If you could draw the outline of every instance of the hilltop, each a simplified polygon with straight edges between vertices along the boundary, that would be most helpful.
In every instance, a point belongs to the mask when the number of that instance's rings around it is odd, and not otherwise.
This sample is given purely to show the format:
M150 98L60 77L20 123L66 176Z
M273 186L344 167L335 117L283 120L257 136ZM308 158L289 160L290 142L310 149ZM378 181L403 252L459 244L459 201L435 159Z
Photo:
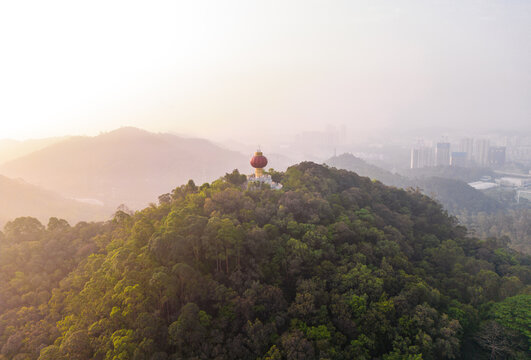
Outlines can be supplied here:
M289 168L286 172L271 174L285 186L280 191L264 188L246 191L237 172L198 187L191 181L160 198L160 203L131 214L119 210L111 221L99 224L81 223L74 227L53 218L46 227L28 217L9 223L0 239L0 346L3 359L281 359L448 359L461 358L488 359L495 345L500 355L523 359L531 355L529 329L531 298L531 258L508 249L503 240L491 239L487 241L471 238L436 202L417 191L389 187L356 174L306 162Z

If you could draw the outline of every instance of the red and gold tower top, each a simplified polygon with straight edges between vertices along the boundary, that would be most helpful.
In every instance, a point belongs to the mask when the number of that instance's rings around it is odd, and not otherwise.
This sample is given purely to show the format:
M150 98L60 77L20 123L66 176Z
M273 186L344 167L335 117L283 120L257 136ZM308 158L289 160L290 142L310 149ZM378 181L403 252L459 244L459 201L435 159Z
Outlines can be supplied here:
M263 176L263 170L268 163L267 159L259 149L258 152L257 150L252 158L251 157L250 163L253 168L255 168L255 174L256 178Z
M254 154L250 161L251 166L255 169L255 174L248 176L248 180L247 184L248 188L262 188L263 183L264 184L268 185L271 189L278 190L282 189L282 184L274 182L269 174L264 174L264 169L268 163L267 159L259 149Z
M255 168L263 168L266 166L267 166L268 161L266 157L264 156L262 152L258 150L251 159L250 162L251 166Z

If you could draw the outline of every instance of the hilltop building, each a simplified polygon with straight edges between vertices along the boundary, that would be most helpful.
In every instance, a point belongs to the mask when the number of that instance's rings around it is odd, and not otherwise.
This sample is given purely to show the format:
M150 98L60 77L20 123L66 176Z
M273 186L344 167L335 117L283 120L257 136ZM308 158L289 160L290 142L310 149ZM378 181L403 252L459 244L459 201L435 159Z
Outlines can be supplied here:
M248 181L248 185L254 183L258 185L265 184L269 185L272 189L279 190L282 188L282 184L277 183L273 181L270 175L264 173L264 169L268 163L267 159L260 150L257 150L253 156L250 161L251 166L255 169L255 173L247 177Z

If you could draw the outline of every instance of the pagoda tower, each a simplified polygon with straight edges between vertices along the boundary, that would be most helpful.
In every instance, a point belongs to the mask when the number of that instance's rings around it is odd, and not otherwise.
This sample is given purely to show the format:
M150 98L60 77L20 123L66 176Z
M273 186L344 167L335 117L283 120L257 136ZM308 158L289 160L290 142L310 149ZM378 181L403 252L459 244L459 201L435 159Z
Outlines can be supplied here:
M262 178L264 175L264 168L267 166L268 162L267 158L266 158L260 150L257 150L252 158L251 157L250 163L253 168L255 168L255 178Z
M250 161L251 166L255 169L255 174L247 176L247 188L256 189L262 188L264 184L268 185L271 189L278 190L282 189L282 184L273 181L271 175L265 174L263 169L267 166L268 162L267 158L264 155L259 148L254 154Z

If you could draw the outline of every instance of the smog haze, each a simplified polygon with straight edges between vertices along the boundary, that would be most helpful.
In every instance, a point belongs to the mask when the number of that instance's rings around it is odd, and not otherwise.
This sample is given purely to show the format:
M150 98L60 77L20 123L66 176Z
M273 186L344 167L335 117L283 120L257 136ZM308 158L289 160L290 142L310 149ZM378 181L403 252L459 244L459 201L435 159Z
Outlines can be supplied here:
M207 138L263 143L282 135L322 130L327 126L345 126L353 141L360 141L367 136L410 131L454 129L472 134L495 130L530 132L531 117L531 2L521 0L505 1L255 1L155 1L95 1L84 3L54 0L46 3L37 1L5 2L0 5L0 39L4 54L0 60L0 97L0 138L24 139L71 135L94 135L123 126L133 126L156 132L169 132Z

